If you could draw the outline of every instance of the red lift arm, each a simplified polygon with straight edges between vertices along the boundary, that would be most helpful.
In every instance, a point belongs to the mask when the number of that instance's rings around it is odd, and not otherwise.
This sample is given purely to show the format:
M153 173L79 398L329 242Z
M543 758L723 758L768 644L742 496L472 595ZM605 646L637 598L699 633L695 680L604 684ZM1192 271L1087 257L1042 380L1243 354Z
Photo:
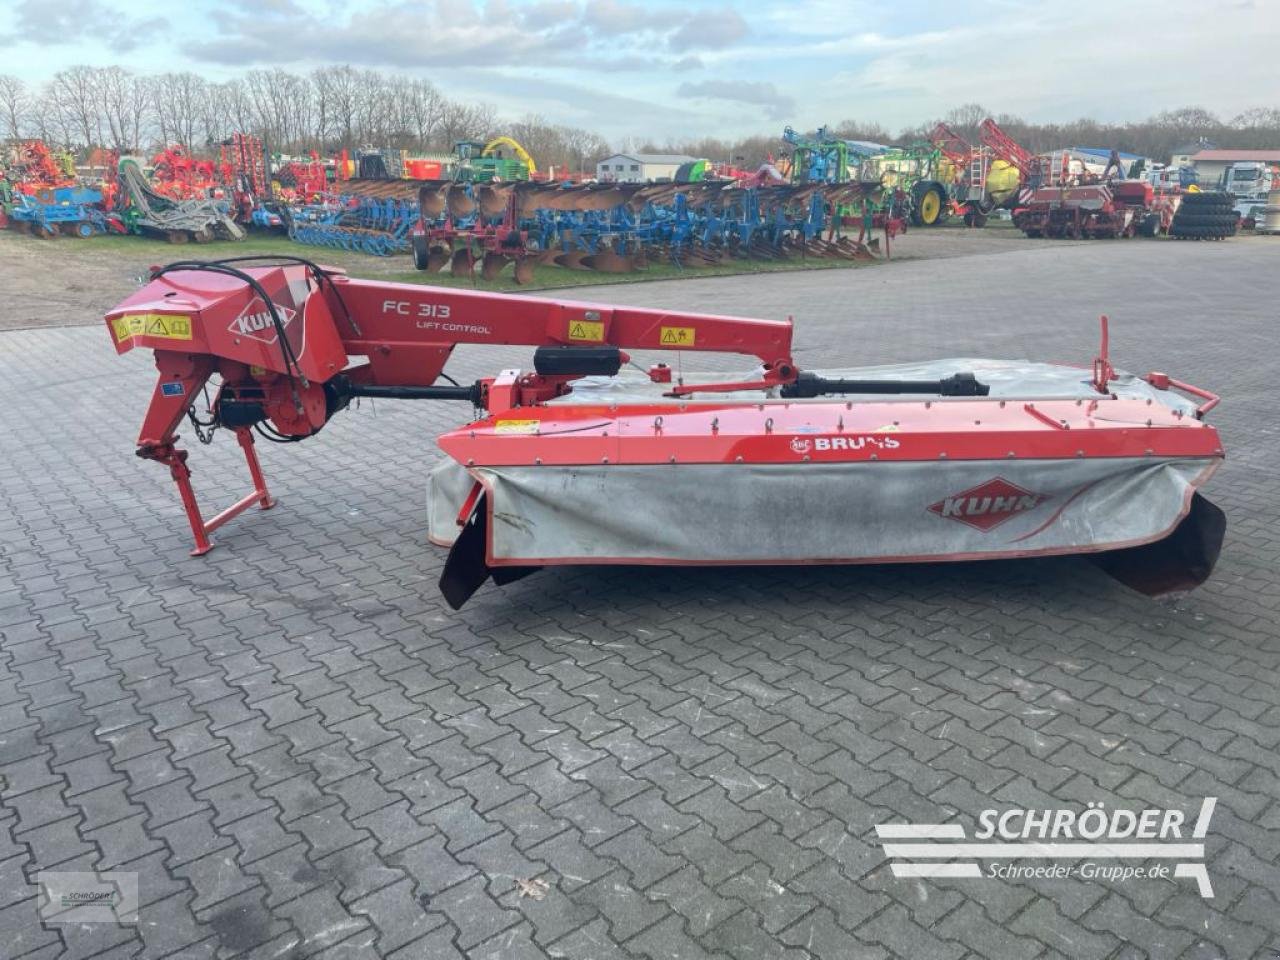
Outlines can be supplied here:
M567 391L571 380L590 373L616 373L627 349L724 352L753 356L762 363L759 379L737 384L673 385L672 393L777 386L795 381L790 322L746 319L354 279L303 261L256 266L188 261L153 270L153 280L105 316L118 354L139 347L154 349L159 376L138 439L137 455L169 466L190 521L199 555L210 550L209 532L255 504L266 510L273 505L255 453L252 428L264 429L280 439L300 439L314 434L354 396L466 399L492 412L544 401ZM194 400L215 373L221 378L215 403L221 425L234 430L247 459L254 490L211 520L204 521L191 484L186 451L177 446L179 425L189 415ZM435 385L457 344L540 346L535 372L483 380L468 387ZM650 373L656 381L670 380L670 368L657 364Z

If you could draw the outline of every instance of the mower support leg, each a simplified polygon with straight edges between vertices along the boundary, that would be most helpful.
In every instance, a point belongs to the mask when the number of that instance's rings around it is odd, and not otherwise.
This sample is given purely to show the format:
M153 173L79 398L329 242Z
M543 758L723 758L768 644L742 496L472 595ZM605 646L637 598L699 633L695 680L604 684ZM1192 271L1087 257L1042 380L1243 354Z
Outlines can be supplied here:
M167 465L176 484L192 531L195 544L190 556L202 556L212 550L214 545L208 534L256 504L263 510L271 509L276 503L269 493L256 452L251 431L246 427L236 428L237 439L244 453L254 487L253 491L207 521L204 520L191 482L191 473L186 463L189 452L170 445L165 448L151 450L143 455Z

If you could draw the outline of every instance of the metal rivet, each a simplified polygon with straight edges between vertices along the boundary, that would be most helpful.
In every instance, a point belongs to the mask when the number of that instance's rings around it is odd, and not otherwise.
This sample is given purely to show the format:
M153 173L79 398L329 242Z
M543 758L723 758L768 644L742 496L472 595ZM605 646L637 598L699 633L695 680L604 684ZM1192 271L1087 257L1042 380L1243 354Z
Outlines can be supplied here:
M1075 454L1077 458L1083 458L1084 456L1084 451L1082 450L1077 450Z
M669 455L669 463L675 463L676 459L675 455L671 455L670 457Z
M811 459L810 455L806 454L801 458L806 462L811 460Z
M939 458L942 459L946 459L947 457L947 453L945 452L940 452L939 454Z
M766 433L771 433L773 429L773 418L767 418L765 424L765 429Z
M739 455L735 457L735 462L740 463L744 462L743 461L743 456Z
M601 458L601 463L606 465L609 461L609 457L605 456Z
M471 458L469 458L467 462L468 467L469 466L474 466L475 461Z
M878 455L879 454L871 453L869 459L873 461L878 460Z
M1007 455L1007 458L1012 459L1016 458L1016 453L1013 451L1009 451Z
M536 457L534 463L536 465L542 465L543 462L541 457Z

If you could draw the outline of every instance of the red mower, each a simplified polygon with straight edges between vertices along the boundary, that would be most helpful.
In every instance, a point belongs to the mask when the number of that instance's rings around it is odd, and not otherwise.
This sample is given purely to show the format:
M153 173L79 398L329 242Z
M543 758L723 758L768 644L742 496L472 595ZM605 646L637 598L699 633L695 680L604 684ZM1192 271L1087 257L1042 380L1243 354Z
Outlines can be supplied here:
M1198 493L1224 458L1218 432L1202 420L1218 398L1160 373L1139 377L1115 371L1108 360L1105 317L1101 350L1089 369L1027 362L951 360L837 371L800 371L792 359L791 322L734 318L361 280L291 257L268 263L185 261L154 270L150 282L105 316L116 351L152 348L159 372L136 452L171 468L201 555L212 548L209 533L246 509L273 506L254 448L254 430L272 439L310 438L356 397L464 401L476 414L437 440L445 456L432 473L427 525L432 542L451 548L439 585L457 609L489 578L502 585L550 564L816 564L941 561L1088 553L1121 582L1151 594L1193 587L1210 575L1226 527L1223 514ZM247 459L254 490L209 520L202 515L176 431L188 416L201 432L223 427L235 433ZM508 369L470 384L440 383L453 350L461 344L532 345L532 371ZM746 376L676 374L663 355L683 369L696 352L739 354L756 364ZM199 419L193 401L211 378L218 385L206 419ZM643 374L630 356L633 350L657 355Z

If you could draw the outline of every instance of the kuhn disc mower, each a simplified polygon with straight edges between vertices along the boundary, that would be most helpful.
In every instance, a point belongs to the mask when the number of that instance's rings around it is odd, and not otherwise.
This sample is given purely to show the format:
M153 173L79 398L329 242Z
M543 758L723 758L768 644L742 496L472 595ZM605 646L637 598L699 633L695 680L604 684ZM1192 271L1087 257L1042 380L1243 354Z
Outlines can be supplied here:
M1140 378L1113 370L1105 338L1091 369L1025 362L949 360L846 371L799 371L792 359L790 322L743 319L361 280L297 259L268 264L185 261L154 270L151 281L105 317L118 353L142 346L154 350L159 375L139 438L138 455L170 466L195 536L195 555L211 549L210 532L247 508L273 506L255 453L254 431L275 440L312 437L354 397L467 401L477 414L437 441L446 456L432 474L428 506L429 537L450 550L440 586L456 608L490 577L501 585L549 564L809 564L926 561L1090 554L1122 582L1151 594L1196 586L1213 568L1224 532L1224 515L1197 492L1224 458L1218 432L1201 419L1218 398L1160 373ZM254 490L211 520L202 516L176 430L188 416L203 438L216 426L234 431L247 459ZM533 371L508 369L470 384L453 384L443 368L458 344L532 345ZM629 351L674 352L677 370L697 351L752 357L756 368L743 377L678 375L661 361L639 374ZM196 413L194 400L212 377L218 386L206 420Z

